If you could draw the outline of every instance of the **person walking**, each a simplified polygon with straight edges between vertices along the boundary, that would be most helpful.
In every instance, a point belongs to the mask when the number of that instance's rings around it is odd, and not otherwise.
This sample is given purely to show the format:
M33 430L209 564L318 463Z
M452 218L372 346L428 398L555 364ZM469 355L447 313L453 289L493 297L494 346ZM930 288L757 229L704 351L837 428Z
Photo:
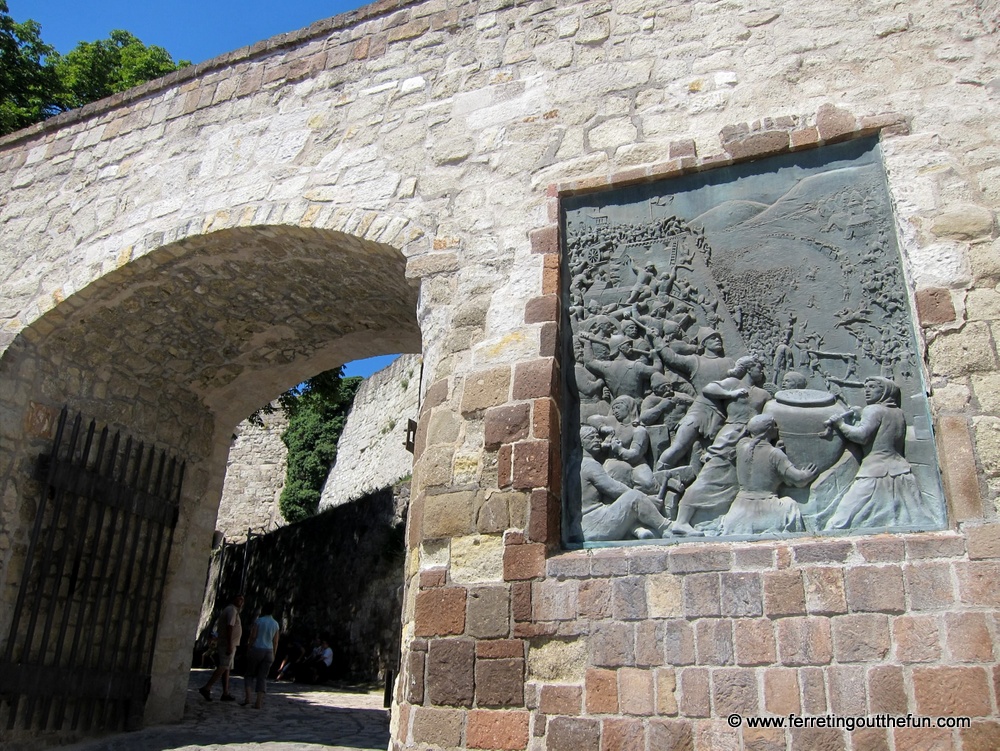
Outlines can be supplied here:
M253 622L248 642L246 669L244 679L245 699L240 706L248 706L251 701L251 681L254 680L256 695L254 708L262 709L268 674L273 662L279 639L280 626L273 617L274 607L272 602L266 602L261 609L261 615Z
M230 604L223 609L218 618L216 630L218 637L218 666L204 686L198 690L206 701L212 701L211 690L215 683L221 679L223 689L221 701L234 701L235 697L229 692L229 685L230 673L234 665L236 651L241 641L242 631L240 612L244 603L244 598L242 594L238 594L233 597Z

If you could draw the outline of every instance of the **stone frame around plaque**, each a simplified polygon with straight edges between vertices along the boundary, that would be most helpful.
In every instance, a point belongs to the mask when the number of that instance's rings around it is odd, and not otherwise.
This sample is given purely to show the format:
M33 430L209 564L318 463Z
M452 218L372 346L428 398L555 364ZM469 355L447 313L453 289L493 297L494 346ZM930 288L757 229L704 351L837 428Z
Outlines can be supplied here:
M919 347L878 139L869 137L676 177L560 198L563 408L563 545L569 548L657 541L775 538L783 536L942 529L947 519Z

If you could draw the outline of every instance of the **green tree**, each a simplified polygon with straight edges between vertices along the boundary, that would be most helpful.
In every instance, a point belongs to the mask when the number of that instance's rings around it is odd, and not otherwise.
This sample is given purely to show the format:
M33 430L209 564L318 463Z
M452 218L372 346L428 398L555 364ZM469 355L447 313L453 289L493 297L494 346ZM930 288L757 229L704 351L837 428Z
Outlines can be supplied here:
M359 377L341 378L341 368L321 373L298 387L284 393L278 400L280 408L289 416L289 424L281 438L288 449L286 480L279 502L279 508L284 518L290 522L299 521L314 514L317 510L323 485L336 459L337 445L356 391L363 379ZM260 423L260 410L251 416L251 422Z
M0 0L0 135L28 126L60 111L58 102L59 83L52 61L56 51L41 40L39 23L29 20L19 24L10 15L6 0Z
M188 61L175 62L163 47L146 45L128 31L114 30L107 39L80 43L66 55L61 55L41 40L41 25L31 19L19 24L11 17L7 0L0 0L0 135L26 127L53 115L126 90L189 65Z
M189 64L185 61L174 62L170 54L163 48L155 45L147 46L129 32L122 30L113 30L108 39L80 43L66 55L56 57L54 65L61 86L60 103L64 109L71 109L126 90L174 71Z

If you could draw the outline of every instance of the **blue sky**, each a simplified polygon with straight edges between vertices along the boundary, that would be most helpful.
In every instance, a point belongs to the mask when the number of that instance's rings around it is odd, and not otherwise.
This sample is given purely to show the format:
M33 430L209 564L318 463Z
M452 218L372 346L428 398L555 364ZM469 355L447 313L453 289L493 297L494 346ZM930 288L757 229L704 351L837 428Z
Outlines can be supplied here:
M42 39L62 53L66 53L81 41L94 41L108 36L111 30L120 28L131 32L146 44L163 46L176 60L185 59L197 63L275 35L304 27L314 22L359 7L363 2L339 0L173 0L169 2L147 0L7 0L11 15L18 23L30 18L40 23ZM345 375L367 376L385 367L395 359L395 354L346 364Z
M278 34L302 28L314 22L365 5L357 0L34 0L7 0L11 15L18 22L31 18L41 24L43 40L65 54L79 42L106 38L111 30L118 28L129 31L148 45L158 45L167 49L175 60L186 59L196 63Z

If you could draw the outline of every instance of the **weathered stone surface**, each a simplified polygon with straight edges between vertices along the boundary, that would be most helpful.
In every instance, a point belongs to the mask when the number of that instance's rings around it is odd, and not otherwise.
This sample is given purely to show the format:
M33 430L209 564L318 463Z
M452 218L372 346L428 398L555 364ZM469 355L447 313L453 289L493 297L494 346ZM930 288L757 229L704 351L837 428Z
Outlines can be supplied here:
M427 707L415 707L413 721L413 739L418 742L435 744L444 747L454 747L460 745L465 725L465 713L455 710L436 709Z
M935 326L955 321L956 315L950 290L942 288L932 287L918 290L915 295L918 318L922 326Z
M989 692L986 671L980 667L915 667L913 671L913 687L917 710L921 714L932 716L966 716L980 717L990 714Z
M510 596L506 587L495 587L474 587L470 589L468 595L466 632L471 636L479 638L496 638L508 635L510 628Z
M508 399L511 375L509 367L499 367L471 374L466 379L462 399L462 413L466 414L475 412L505 403Z
M961 240L970 240L990 235L994 224L993 212L981 206L970 204L962 204L948 207L935 218L930 230L937 236Z
M524 661L521 657L510 659L497 659L477 660L475 668L476 696L476 704L480 707L516 707L524 705Z
M998 368L992 335L987 324L981 321L973 321L965 325L959 332L940 334L929 346L930 359L934 373L954 377L989 371Z
M472 639L435 639L430 641L427 656L426 698L433 704L471 707L474 696L475 643Z
M441 588L417 592L414 622L416 636L436 636L459 635L464 632L466 620L466 589L456 587L454 588Z
M514 751L526 748L528 741L528 735L530 716L528 712L520 711L506 711L502 712L475 710L469 713L466 732L467 745L469 748Z

